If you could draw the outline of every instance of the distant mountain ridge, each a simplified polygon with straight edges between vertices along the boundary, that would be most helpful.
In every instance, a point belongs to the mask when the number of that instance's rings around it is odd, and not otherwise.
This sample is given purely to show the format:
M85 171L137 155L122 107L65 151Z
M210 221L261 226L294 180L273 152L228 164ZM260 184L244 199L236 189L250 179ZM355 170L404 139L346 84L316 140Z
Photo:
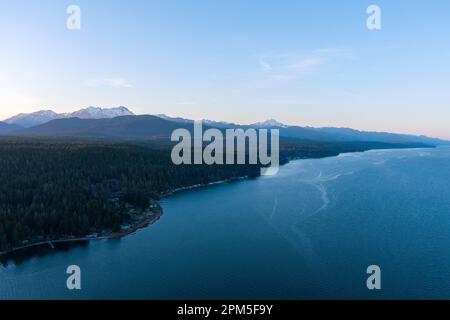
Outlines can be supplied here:
M241 126L237 124L221 121L217 121L205 119L202 119L203 125L209 126L217 128L231 128ZM172 117L165 114L158 114L156 116L165 120L171 121L179 123L186 123L191 124L195 121L194 120L182 118L180 117Z
M194 120L177 117L172 117L162 114L154 116L150 115L136 115L125 107L106 109L90 107L72 113L58 114L50 110L39 111L34 113L18 115L0 124L0 135L76 137L84 137L118 139L135 139L139 140L161 138L168 139L174 130L180 128L188 128L192 131ZM431 145L450 145L449 141L423 136L419 136L381 132L369 132L346 128L335 128L331 127L321 128L294 126L290 126L272 119L263 122L247 125L236 124L221 121L203 120L204 128L217 128L221 130L230 128L237 129L279 129L281 137L300 140L336 142L352 141L357 142L413 143L419 143Z
M261 128L287 128L288 126L274 119L270 119L263 122L260 122L249 125L252 127Z
M135 140L156 139L169 139L173 131L181 128L192 129L194 126L187 124L182 124L171 121L164 120L159 117L148 115L142 115L138 116L123 116L111 118L95 119L91 119L69 118L53 120L47 123L18 131L14 133L19 136L44 137L74 137L104 139L131 139Z
M51 110L41 110L36 112L25 114L19 114L4 121L6 123L20 126L26 128L37 126L53 120L69 118L92 119L114 118L120 116L129 116L135 114L125 107L121 106L116 108L107 108L89 107L70 113L57 113Z
M208 120L203 120L204 124L211 127L222 128L239 128L246 129L250 128L261 129L280 129L280 136L305 140L326 141L362 141L371 142L375 141L393 143L407 143L416 142L435 145L449 145L450 141L432 137L382 132L364 131L348 128L327 127L317 128L314 127L290 126L273 119L248 125L243 125L224 122L220 122ZM170 121L174 121L180 123L191 123L193 120L171 117L164 115L156 115Z
M8 134L21 129L21 127L16 125L10 124L3 122L0 121L0 134Z

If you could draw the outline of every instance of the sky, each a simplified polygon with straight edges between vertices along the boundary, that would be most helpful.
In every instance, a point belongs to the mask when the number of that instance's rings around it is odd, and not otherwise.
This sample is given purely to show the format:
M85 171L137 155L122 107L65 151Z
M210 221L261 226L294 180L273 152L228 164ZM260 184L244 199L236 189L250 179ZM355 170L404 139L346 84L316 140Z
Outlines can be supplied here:
M195 119L211 119L242 123L251 123L273 118L284 123L294 125L351 127L356 129L430 135L450 139L450 0L389 0L304 1L284 0L103 0L0 0L0 120L17 114L45 109L67 112L90 106L104 107L125 106L137 114L165 114ZM366 11L369 5L377 5L381 10L381 30L369 30L366 23L369 16ZM67 29L68 5L78 5L81 10L81 29L73 30Z

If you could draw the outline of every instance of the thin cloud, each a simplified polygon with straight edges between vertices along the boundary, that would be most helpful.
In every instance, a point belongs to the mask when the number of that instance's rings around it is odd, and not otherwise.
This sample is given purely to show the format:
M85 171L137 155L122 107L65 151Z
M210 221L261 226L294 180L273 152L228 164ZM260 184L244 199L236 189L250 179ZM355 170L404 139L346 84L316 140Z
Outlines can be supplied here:
M262 71L267 72L272 71L273 69L271 65L265 61L261 59L260 60L259 62L262 70Z
M89 87L105 87L124 88L130 88L134 87L125 79L121 78L98 78L96 79L92 79L85 81L85 85Z
M266 55L259 58L259 64L261 69L267 78L274 81L294 80L304 76L308 76L313 75L321 71L326 66L337 62L340 60L352 57L353 55L352 51L347 49L333 48L322 48L308 51L289 52L273 55Z
M286 66L287 69L292 70L298 73L304 74L310 72L326 63L325 59L321 57L310 57L302 59L301 59L291 64Z

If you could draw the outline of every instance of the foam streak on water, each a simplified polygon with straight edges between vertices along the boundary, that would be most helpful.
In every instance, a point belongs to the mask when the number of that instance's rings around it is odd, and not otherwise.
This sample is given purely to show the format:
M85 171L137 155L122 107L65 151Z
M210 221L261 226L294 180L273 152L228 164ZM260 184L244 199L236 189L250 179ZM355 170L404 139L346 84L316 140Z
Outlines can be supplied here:
M418 298L437 299L450 298L450 187L450 148L416 150L380 150L322 159L294 161L282 167L278 175L211 187L177 194L162 201L165 213L158 223L129 237L114 241L93 242L86 246L34 257L0 268L0 298L105 299L277 299L323 298L328 299ZM83 276L83 291L74 293L67 290L65 268L72 264L80 265ZM366 268L374 263L382 268L383 291L373 293L366 289Z

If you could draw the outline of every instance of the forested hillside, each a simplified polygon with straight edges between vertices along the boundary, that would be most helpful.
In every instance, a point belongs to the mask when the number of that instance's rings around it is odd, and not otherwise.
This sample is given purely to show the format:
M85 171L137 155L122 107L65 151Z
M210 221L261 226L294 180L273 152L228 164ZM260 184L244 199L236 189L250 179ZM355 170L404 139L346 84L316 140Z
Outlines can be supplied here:
M247 176L256 178L260 173L260 165L195 165L177 166L173 165L170 156L170 145L166 142L151 141L140 145L96 142L43 141L18 138L4 138L0 142L0 252L22 245L24 241L32 242L40 240L82 236L107 229L116 230L127 217L130 203L139 206L145 206L146 199L152 198L157 199L162 194L178 188ZM337 155L342 152L362 151L370 149L387 148L419 147L424 145L391 144L372 142L355 142L331 143L282 139L280 148L281 164L296 158L314 158ZM119 203L112 201L112 197L117 194L121 195Z
M246 176L258 176L259 166L176 166L172 164L169 150L159 150L133 145L120 145L93 143L47 143L10 141L0 143L0 251L19 245L25 240L33 240L44 237L55 238L69 236L81 236L106 228L117 229L125 217L126 209L123 205L118 207L110 200L113 193L119 192L127 199L141 199L147 197L157 197L162 193L178 188L215 181Z

